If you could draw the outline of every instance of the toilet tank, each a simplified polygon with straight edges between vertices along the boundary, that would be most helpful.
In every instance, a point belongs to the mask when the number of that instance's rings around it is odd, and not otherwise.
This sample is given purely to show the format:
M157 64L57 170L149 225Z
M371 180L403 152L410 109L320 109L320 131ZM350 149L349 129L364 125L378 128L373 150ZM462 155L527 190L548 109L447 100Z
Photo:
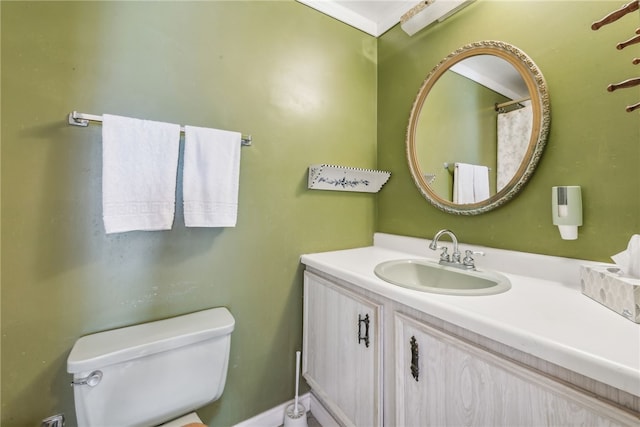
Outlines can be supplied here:
M120 427L135 426L153 426L183 415L219 398L223 391L226 379L230 347L230 336L235 324L234 318L225 307L200 311L168 319L121 328L85 336L77 340L67 360L67 371L73 375L75 408L79 427L88 426Z

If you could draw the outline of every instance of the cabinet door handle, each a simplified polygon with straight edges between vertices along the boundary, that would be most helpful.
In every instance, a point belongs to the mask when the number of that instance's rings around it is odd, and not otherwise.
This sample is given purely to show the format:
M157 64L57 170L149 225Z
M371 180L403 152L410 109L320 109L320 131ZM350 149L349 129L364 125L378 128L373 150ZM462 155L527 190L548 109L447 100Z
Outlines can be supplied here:
M411 367L410 365L411 375L417 383L419 380L419 349L417 341L415 337L416 336L412 336L410 340L411 356Z
M361 314L358 317L358 345L363 341L368 349L370 343L369 338L369 327L370 319L367 313L363 318ZM364 337L362 333L363 323L364 325Z

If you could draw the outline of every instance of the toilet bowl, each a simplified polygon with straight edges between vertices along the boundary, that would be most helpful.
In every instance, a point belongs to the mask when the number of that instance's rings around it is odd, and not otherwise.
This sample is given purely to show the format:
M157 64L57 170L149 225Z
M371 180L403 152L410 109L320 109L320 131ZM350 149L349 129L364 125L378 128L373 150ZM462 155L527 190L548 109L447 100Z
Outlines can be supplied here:
M144 427L161 425L172 420L181 424L166 424L172 427L203 422L192 411L220 398L224 389L228 367L231 334L236 320L226 308L220 307L201 311L171 318L98 333L82 337L76 341L67 360L67 371L73 375L74 399L78 427Z

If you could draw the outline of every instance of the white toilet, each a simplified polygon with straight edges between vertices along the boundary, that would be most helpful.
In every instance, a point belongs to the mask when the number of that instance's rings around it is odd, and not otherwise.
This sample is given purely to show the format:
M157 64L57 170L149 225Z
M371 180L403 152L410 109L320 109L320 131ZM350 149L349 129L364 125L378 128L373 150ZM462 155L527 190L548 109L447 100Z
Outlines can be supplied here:
M225 386L229 356L231 334L234 328L235 320L229 311L224 307L205 310L172 318L89 335L77 340L67 360L67 371L73 375L75 410L79 427L101 427L154 426L179 418L173 425L184 425L200 421L196 414L191 412L219 398Z

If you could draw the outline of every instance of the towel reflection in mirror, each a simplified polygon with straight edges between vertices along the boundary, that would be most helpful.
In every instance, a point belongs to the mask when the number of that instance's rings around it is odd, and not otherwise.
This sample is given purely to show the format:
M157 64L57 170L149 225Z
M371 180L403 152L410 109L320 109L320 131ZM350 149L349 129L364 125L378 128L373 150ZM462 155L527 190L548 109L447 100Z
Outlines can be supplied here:
M470 204L479 202L490 198L489 183L489 168L485 166L475 165L464 163L456 163L454 171L453 192L453 202L459 204Z

